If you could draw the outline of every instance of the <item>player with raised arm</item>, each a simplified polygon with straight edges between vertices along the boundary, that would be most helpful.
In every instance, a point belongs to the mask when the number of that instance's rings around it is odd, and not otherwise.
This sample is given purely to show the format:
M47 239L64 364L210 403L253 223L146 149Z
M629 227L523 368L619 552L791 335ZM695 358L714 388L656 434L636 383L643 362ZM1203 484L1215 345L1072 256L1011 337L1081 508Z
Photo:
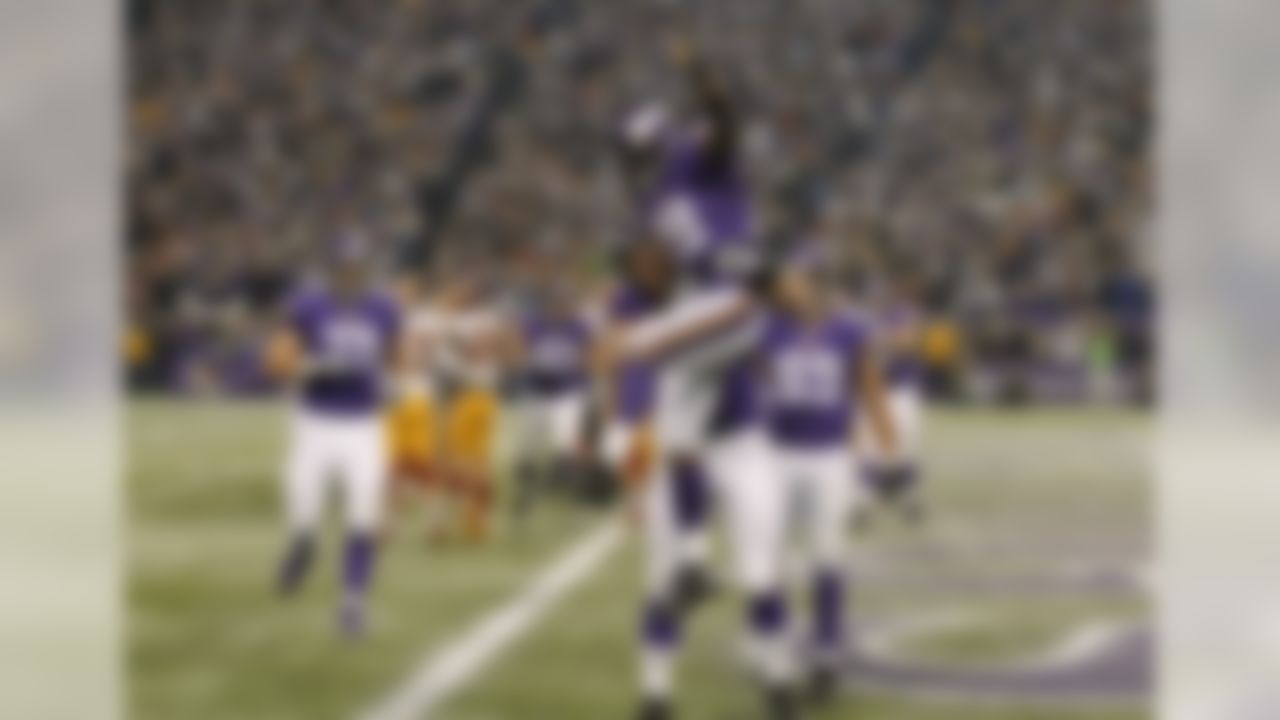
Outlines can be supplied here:
M285 325L273 344L271 362L278 375L296 380L298 392L284 474L284 498L290 540L279 569L278 586L282 595L294 594L308 574L315 552L316 536L331 482L340 484L345 505L347 535L344 558L343 593L339 616L342 631L355 637L365 630L365 602L374 568L377 538L388 474L386 439L382 414L385 374L397 364L401 317L393 300L369 287L369 252L358 238L345 235L335 247L325 286L301 292L292 302Z
M690 130L672 129L657 110L647 107L628 125L630 139L656 135L661 140L658 169L642 193L650 240L672 259L677 283L665 304L626 326L616 342L617 359L652 363L656 386L654 417L659 454L655 475L645 490L646 587L641 656L642 718L672 718L673 669L686 610L706 592L705 525L711 499L711 480L722 495L732 535L736 575L746 594L755 668L764 684L770 718L791 718L797 713L786 646L786 611L776 550L780 543L782 497L771 492L781 484L760 476L763 439L755 422L749 361L761 319L751 280L759 267L759 242L754 233L749 194L738 155L738 122L723 87L700 59L682 47L677 54L698 99L702 122Z
M616 358L652 362L659 372L658 407L688 396L665 394L673 383L686 392L706 391L699 382L732 389L710 395L715 401L706 419L714 433L705 455L721 496L728 526L732 564L746 601L750 664L763 685L769 718L797 718L801 708L793 688L795 667L789 642L788 613L781 562L787 521L789 483L774 468L761 420L766 417L759 393L758 362L777 288L771 272L760 272L751 283L699 297L683 306L672 305L628 328L616 346ZM646 522L649 568L642 674L645 703L640 717L672 718L671 694L672 668L682 626L682 614L660 603L672 597L659 592L671 566L671 535L662 531L661 523L670 521L662 498L675 490L659 476L646 493Z
M738 156L738 120L722 83L688 43L673 44L672 59L686 75L695 100L696 118L679 124L659 106L648 106L631 117L625 129L632 180L648 234L673 258L679 280L672 299L656 317L677 316L700 295L717 294L735 284L739 266L752 245L750 196ZM658 563L675 562L671 584L678 608L694 607L713 588L707 569L709 549L707 526L713 499L705 458L708 419L721 385L701 383L694 389L665 372L655 391L669 399L655 403L655 443L663 455L662 468L673 488L673 509L677 521L669 528L679 537L672 546L678 556Z

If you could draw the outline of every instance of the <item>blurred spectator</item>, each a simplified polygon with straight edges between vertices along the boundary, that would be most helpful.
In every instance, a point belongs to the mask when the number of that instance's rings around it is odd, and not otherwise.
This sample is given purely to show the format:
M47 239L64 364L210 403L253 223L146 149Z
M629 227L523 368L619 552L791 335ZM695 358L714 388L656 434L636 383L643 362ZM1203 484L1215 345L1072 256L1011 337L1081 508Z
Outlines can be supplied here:
M613 153L618 118L642 102L657 99L678 107L686 98L665 51L672 38L693 36L727 79L748 120L744 140L762 233L834 216L824 234L866 288L883 287L885 270L910 259L933 311L938 391L1018 398L1150 396L1154 299L1147 262L1150 191L1151 8L1140 0L1077 0L1063 4L1007 0L734 0L674 1L474 0L465 3L260 0L251 4L135 0L129 4L132 67L129 226L131 319L150 340L143 376L154 386L190 387L192 378L232 390L264 389L249 369L275 307L310 269L313 248L330 236L341 213L381 242L387 257L410 271L463 249L499 275L519 273L517 246L593 264L628 225L630 211Z

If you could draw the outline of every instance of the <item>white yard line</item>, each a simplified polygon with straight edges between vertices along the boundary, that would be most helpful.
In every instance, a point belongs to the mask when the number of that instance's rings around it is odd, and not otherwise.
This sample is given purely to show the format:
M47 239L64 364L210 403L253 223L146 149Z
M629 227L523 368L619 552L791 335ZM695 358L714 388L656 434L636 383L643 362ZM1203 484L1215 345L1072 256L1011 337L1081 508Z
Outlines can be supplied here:
M488 614L448 644L426 656L406 680L374 708L361 716L363 720L419 720L430 717L444 702L482 672L508 648L523 636L568 593L588 578L610 555L622 538L621 525L616 521L609 521L580 540L543 571L525 588L505 604Z

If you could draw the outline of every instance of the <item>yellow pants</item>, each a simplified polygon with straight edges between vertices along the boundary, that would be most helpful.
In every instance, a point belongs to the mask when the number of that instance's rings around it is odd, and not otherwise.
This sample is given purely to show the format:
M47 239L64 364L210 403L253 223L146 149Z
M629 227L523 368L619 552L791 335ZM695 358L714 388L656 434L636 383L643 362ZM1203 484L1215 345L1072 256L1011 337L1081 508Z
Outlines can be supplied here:
M429 470L438 460L439 432L436 403L425 392L407 394L389 411L387 418L389 453L393 470L399 475L411 476L424 481Z
M469 539L480 540L487 536L494 491L490 471L500 408L497 396L487 388L469 388L461 391L450 403L447 413L445 436L446 450L452 479L465 503L463 532Z
M499 409L499 403L494 393L482 388L462 390L450 403L447 411L446 428L447 453L453 462L476 470L487 469L491 461Z

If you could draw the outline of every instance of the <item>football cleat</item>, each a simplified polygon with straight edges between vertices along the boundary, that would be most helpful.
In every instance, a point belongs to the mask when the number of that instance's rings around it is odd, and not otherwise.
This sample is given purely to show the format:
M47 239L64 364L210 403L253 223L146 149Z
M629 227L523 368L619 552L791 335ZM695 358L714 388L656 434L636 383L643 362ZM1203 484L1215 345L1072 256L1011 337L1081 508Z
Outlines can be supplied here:
M290 544L280 565L277 577L277 592L283 597L294 596L308 576L313 563L314 553L314 543L308 538L295 538Z

